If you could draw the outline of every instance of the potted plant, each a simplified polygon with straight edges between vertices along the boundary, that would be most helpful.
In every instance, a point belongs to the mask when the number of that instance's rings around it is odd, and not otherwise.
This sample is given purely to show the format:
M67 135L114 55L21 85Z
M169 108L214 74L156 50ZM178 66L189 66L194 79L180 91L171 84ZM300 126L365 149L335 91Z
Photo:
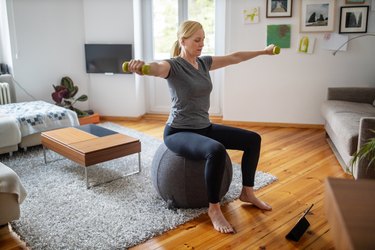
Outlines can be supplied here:
M362 145L362 146L353 156L353 157L350 162L352 166L354 166L356 162L360 161L361 160L367 160L368 162L367 168L375 168L375 137L371 137L373 138L368 139L366 143ZM375 130L370 129L371 133L375 133Z
M76 112L78 117L83 117L89 115L89 113L85 111L83 111L73 106L76 102L80 101L81 102L86 101L88 100L88 96L84 94L82 95L77 98L75 97L78 92L78 86L75 86L71 78L66 76L61 79L60 85L55 86L54 84L53 87L55 91L52 94L52 98L55 102L56 105L67 108Z

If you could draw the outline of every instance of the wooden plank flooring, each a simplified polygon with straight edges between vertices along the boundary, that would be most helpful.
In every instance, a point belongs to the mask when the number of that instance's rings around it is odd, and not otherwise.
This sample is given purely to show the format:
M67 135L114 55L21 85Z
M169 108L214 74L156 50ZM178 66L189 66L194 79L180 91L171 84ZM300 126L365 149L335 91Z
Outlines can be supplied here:
M202 216L164 234L149 240L132 249L283 249L334 249L329 226L324 211L324 182L327 176L342 178L352 178L343 172L327 143L325 137L324 129L263 127L240 125L236 126L258 132L262 137L262 150L258 170L268 172L278 177L276 182L256 192L259 197L272 205L273 210L269 212L261 211L237 200L222 207L226 217L237 230L237 234L231 235L220 234L214 230L207 215ZM143 119L139 121L116 121L118 124L132 128L162 140L164 121L148 120ZM294 225L304 211L313 202L313 207L307 218L311 225L298 243L285 240L285 235ZM25 244L19 240L15 233L1 229L0 238L0 250L9 249L25 249ZM240 163L241 153L230 150L229 154L233 162Z

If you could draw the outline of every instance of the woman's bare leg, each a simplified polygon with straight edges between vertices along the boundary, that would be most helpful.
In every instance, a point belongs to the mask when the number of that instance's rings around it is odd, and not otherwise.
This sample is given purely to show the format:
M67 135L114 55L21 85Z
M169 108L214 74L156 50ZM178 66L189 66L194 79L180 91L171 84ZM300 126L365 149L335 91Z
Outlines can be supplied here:
M235 233L235 230L225 218L221 210L220 205L219 203L209 203L208 214L215 229L216 230L222 233L226 233L227 234L231 233Z
M255 196L254 192L253 187L243 186L239 199L244 202L250 203L259 208L263 210L267 210L268 211L272 210L272 207L268 204L266 202L262 201Z

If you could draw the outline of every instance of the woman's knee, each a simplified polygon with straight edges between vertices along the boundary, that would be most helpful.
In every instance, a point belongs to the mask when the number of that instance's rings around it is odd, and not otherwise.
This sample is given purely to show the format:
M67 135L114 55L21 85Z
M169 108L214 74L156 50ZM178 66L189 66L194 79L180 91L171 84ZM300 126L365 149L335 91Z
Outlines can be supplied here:
M211 143L211 144L207 153L209 153L208 154L206 158L208 159L213 158L217 160L218 161L225 161L226 155L226 149L223 144L222 144L218 142L214 142L216 143Z
M254 133L253 137L254 135L254 140L255 142L254 143L258 144L260 146L261 145L261 141L262 139L260 135L258 133L254 132L252 133Z
M258 133L254 132L249 132L245 138L244 136L244 140L246 143L245 149L246 148L250 150L254 150L255 149L260 150L261 146L261 143L262 139L260 135Z

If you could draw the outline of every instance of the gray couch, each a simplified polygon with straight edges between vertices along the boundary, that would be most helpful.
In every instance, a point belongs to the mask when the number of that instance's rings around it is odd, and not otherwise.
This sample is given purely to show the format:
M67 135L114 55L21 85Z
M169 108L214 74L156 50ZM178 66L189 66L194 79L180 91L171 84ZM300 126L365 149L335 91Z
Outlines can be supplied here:
M370 138L375 136L369 129L375 129L375 88L346 87L328 88L327 100L323 103L321 108L322 114L325 120L325 128L328 141L340 164L346 172L353 174L354 178L375 178L375 168L368 168L368 164L365 160L359 161L356 165L352 167L350 162L354 153Z

